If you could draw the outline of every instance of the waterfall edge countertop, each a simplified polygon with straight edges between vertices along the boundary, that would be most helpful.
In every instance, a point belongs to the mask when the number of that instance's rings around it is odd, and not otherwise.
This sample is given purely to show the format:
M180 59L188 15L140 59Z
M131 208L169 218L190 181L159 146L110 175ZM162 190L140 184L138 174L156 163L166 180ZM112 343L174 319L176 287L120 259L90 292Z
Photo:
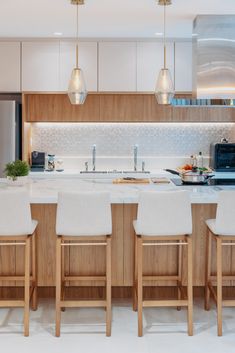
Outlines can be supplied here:
M28 183L24 186L11 186L7 185L6 179L0 179L0 191L7 188L27 188L30 193L30 202L33 204L53 204L57 203L58 191L65 191L75 192L84 191L110 191L111 199L112 204L134 204L138 203L138 196L140 191L147 190L152 191L175 190L189 190L191 194L191 200L192 204L213 204L217 203L218 194L222 189L235 190L235 186L204 186L199 185L181 186L176 186L171 182L168 184L155 184L151 182L148 184L113 184L112 180L114 177L89 176L89 177L79 175L79 177L71 177L67 175L63 177L58 178L51 175L49 177L43 176L36 175L29 177ZM159 171L159 173L151 174L150 178L155 177L166 177L170 179L175 176L163 171ZM234 178L234 173L221 173L215 173L216 178Z

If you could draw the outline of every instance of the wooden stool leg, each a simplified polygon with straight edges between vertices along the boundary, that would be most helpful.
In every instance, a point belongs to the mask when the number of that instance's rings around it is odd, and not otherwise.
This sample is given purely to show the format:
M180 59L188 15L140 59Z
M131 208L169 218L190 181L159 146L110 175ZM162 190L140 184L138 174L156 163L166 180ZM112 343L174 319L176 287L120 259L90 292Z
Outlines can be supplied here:
M143 334L143 320L142 316L143 312L143 277L142 279L143 273L143 250L142 239L139 235L137 238L137 249L138 269L138 291L137 295L138 303L138 335L140 338Z
M206 240L206 259L205 278L205 310L210 310L210 293L209 284L211 273L211 261L212 243L212 238L210 230L208 229Z
M29 236L26 240L25 247L25 267L24 286L24 336L29 336L29 320L30 292L30 240Z
M192 239L189 235L187 238L188 245L188 256L187 260L188 264L187 268L188 274L188 283L187 287L188 295L188 335L191 336L193 335L193 285L192 276L193 266L192 264L193 260L192 243Z
M217 237L216 239L217 267L217 326L218 336L222 336L222 241L220 237Z
M182 286L182 263L183 249L182 245L179 245L178 248L178 275L179 279L177 283L178 299L179 300L181 300L182 294L181 296L181 291L180 286ZM179 305L177 308L178 312L179 310L180 312L181 308ZM178 242L181 243L181 241Z
M111 237L107 235L106 257L106 336L111 336L111 326L112 316L111 297Z
M56 244L56 337L59 337L60 335L61 315L61 309L60 305L61 299L61 257L61 237L57 237Z
M62 288L61 293L62 300L66 299L65 298L65 284L64 280L65 274L65 247L63 246L61 246L61 279L62 283L61 284ZM65 307L61 307L61 311L65 312Z
M32 270L33 284L32 282L33 288L32 304L32 308L35 312L37 310L38 306L38 302L37 283L37 253L36 238L36 234L35 232L32 236Z
M134 263L133 280L133 310L136 311L137 311L137 246L136 235L134 235Z

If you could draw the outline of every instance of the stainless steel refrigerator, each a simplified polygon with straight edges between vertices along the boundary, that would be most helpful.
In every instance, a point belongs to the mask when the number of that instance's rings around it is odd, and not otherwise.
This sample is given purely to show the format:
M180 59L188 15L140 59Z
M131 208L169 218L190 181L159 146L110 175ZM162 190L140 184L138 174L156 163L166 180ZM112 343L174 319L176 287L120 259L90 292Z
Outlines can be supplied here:
M0 100L0 177L3 177L4 175L3 171L6 163L14 161L22 158L22 148L21 144L22 138L21 139L22 127L21 108L21 104L16 101L4 100Z

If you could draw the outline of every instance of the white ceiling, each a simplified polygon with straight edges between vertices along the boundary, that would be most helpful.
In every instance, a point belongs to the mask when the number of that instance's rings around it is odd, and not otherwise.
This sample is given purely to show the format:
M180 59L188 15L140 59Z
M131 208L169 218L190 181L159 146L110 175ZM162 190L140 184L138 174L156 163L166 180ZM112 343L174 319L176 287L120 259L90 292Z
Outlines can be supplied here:
M80 7L80 37L86 38L109 37L127 38L154 37L156 32L162 32L163 16L163 8L156 5L156 0L86 0L85 5ZM75 20L76 8L70 4L70 0L0 0L0 37L53 37L55 32L63 32L62 37L74 37L75 33ZM167 30L168 37L191 37L192 31L192 21L197 14L235 14L235 0L172 0L173 4L167 8L168 23Z

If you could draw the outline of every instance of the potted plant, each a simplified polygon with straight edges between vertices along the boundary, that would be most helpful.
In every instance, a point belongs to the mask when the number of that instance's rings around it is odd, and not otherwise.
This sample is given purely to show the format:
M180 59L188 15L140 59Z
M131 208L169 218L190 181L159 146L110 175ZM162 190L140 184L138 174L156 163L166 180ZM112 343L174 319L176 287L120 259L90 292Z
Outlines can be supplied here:
M30 168L27 162L19 160L12 162L6 164L4 172L10 184L15 185L24 185L27 181Z

